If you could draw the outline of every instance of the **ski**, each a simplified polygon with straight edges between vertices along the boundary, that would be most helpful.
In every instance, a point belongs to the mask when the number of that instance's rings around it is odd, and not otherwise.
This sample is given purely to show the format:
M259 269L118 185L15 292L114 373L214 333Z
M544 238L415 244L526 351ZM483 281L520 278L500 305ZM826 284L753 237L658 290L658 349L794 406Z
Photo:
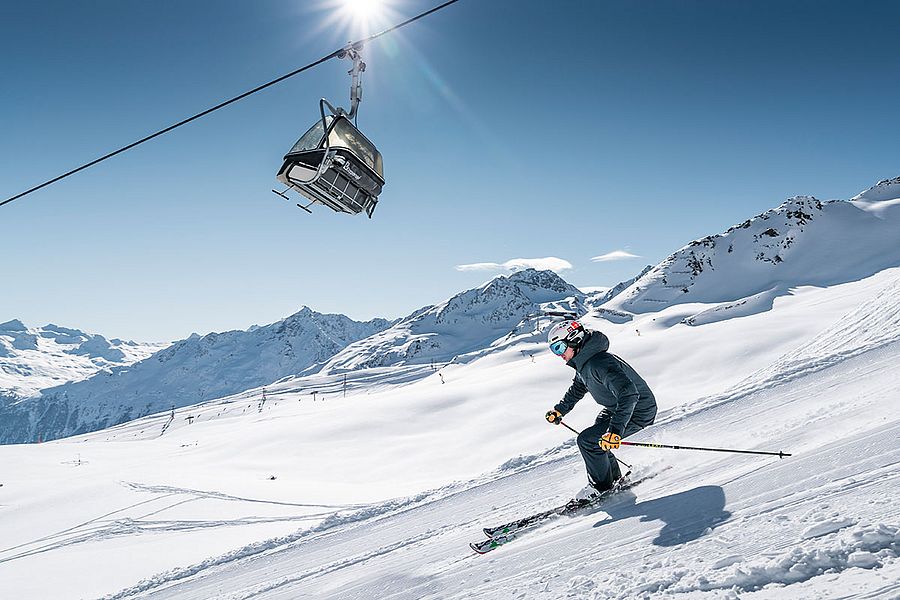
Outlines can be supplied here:
M484 554L516 538L524 529L528 529L553 518L566 515L572 515L587 509L595 508L617 493L630 489L647 480L653 478L657 474L652 474L633 480L629 479L627 475L618 480L613 488L604 492L592 500L571 500L564 505L550 509L495 527L487 527L482 530L489 538L481 542L470 543L470 547L479 554Z

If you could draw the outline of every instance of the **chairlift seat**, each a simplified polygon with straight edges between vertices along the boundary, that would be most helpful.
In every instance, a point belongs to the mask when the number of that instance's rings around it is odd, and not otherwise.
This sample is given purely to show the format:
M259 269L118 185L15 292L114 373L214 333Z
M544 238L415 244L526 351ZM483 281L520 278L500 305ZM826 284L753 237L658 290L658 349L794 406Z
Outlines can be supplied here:
M278 180L314 202L318 202L338 212L353 214L364 212L371 218L384 183L382 156L373 143L364 136L344 114L321 118L304 134L284 157L284 162L277 175Z

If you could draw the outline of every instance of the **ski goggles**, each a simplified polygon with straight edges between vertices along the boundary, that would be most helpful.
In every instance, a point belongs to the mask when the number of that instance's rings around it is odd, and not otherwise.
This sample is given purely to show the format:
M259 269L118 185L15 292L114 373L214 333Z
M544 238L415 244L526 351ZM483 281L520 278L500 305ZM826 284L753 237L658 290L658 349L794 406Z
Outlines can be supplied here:
M566 352L568 345L565 340L559 340L550 344L550 349L554 354L558 356L562 356Z

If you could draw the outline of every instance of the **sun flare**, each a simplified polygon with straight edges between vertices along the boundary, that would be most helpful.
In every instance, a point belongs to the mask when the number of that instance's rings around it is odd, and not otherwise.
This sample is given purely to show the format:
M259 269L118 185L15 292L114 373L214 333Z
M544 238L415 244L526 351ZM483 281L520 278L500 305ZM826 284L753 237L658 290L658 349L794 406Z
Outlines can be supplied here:
M389 8L387 0L340 0L341 4L341 11L345 19L351 22L356 30L361 33L369 33L380 26L384 26L388 22L387 15Z
M361 38L385 29L399 21L403 16L398 10L405 0L317 0L314 5L316 11L321 14L314 31L331 31L340 39L344 41Z
M354 18L368 19L377 14L384 4L379 0L343 0L343 6L345 11Z

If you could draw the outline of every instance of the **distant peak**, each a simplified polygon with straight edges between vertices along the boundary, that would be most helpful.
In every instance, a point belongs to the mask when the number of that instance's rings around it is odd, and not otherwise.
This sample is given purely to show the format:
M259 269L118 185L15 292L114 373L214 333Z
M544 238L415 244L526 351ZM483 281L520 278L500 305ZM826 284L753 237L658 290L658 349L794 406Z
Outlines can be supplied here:
M779 208L789 206L819 204L821 203L815 196L807 195L797 195L789 198L784 202L782 204Z
M47 332L52 332L74 336L86 336L89 335L80 330L61 326L53 323L50 323L40 329Z
M319 315L319 313L304 305L297 311L284 319L284 320L288 320L300 318L308 318L313 317Z
M492 295L509 293L531 295L532 291L556 292L560 293L565 292L571 295L580 295L580 291L551 270L539 270L532 268L527 268L508 274L499 274L478 288L459 293L454 298L466 297L473 293L477 295Z
M878 182L875 187L879 187L883 186L900 184L900 176L890 179L886 179Z
M534 268L530 267L528 268L520 269L512 272L506 277L513 280L532 279L540 274L549 272L547 271L540 271Z
M505 277L512 282L520 282L540 285L545 286L549 283L556 284L561 283L565 286L565 281L556 272L549 270L539 270L532 268L529 268L516 271Z
M17 332L22 332L27 331L27 328L20 320L14 319L1 324L0 325L0 331Z
M851 199L852 201L871 202L877 202L900 199L900 177L896 177L892 179L887 179L880 181L874 186L862 192Z

